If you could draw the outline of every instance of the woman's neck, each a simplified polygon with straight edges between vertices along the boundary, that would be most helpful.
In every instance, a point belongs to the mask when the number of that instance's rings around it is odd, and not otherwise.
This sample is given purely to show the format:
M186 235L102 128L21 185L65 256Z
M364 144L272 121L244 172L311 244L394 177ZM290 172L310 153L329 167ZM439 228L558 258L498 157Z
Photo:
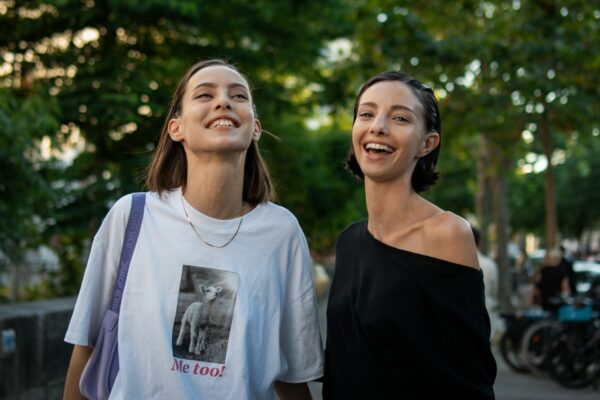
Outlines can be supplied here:
M243 194L244 158L233 160L226 160L216 158L195 162L189 158L186 185L184 191L185 198L191 206L205 215L218 219L233 219L243 214Z
M419 205L422 199L412 188L409 184L401 181L381 183L371 181L367 179L365 181L365 192L368 215L368 229L377 239L384 239L392 235L404 226L412 223L417 220L416 209Z

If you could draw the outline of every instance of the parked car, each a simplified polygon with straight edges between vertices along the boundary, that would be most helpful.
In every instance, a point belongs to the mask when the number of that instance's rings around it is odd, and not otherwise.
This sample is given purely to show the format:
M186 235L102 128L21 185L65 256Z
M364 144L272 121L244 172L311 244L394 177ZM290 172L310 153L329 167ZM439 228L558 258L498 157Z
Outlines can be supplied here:
M595 261L583 260L577 260L573 262L573 269L575 273L576 287L578 293L582 294L586 293L591 289L600 285L600 263Z

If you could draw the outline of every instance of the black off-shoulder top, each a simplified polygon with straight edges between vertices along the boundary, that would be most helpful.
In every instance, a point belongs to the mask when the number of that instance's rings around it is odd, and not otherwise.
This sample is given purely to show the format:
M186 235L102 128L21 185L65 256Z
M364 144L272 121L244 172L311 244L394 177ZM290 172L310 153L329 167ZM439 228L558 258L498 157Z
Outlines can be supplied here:
M328 301L326 359L323 393L325 399L494 399L493 385L496 374L496 365L490 347L490 324L484 301L483 277L480 270L389 246L373 237L368 231L366 220L355 223L342 232L337 241L335 271Z

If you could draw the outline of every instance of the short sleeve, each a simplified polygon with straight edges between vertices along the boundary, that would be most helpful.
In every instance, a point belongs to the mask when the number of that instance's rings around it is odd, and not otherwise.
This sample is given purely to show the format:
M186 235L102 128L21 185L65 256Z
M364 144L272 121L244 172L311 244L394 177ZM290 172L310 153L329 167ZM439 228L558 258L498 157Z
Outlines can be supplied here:
M288 269L288 282L280 331L280 340L281 350L287 367L284 373L278 380L290 383L306 382L321 377L323 373L324 358L318 318L318 312L312 276L312 264L306 240L298 227L299 233L293 241L294 245L290 254Z
M85 346L93 346L99 333L102 321L110 302L118 268L118 264L132 196L127 196L120 199L107 214L93 240L83 279L71 319L65 337L65 342Z

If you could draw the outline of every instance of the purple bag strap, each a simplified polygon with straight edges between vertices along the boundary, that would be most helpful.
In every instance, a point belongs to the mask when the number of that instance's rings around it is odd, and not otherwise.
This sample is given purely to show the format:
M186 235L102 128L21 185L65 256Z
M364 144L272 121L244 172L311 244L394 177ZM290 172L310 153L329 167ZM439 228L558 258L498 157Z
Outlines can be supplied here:
M139 234L143 217L145 205L145 193L133 193L131 208L125 232L122 250L121 253L117 277L113 291L112 300L110 310L119 315L120 306L122 298L129 267Z

